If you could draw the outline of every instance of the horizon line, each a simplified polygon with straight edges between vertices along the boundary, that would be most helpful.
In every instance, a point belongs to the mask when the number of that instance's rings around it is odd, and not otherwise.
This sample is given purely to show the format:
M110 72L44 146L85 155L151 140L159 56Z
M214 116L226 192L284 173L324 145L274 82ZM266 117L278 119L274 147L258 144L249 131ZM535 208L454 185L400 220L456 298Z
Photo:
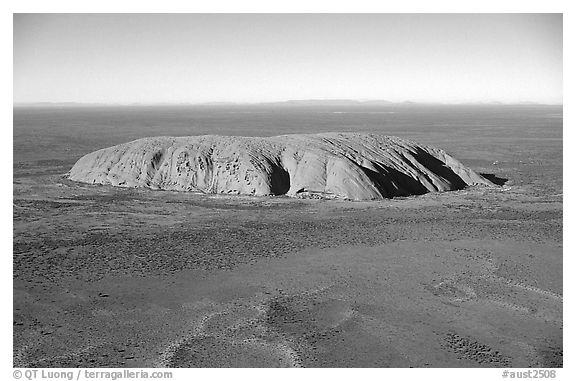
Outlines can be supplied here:
M495 105L510 106L517 105L563 106L563 102L548 102L526 101L511 102L499 101L474 101L452 102L418 101L404 100L406 101L390 101L383 99L358 99L328 98L315 98L313 99L293 99L274 101L263 101L245 102L223 101L191 102L89 102L64 101L45 101L13 102L13 107L51 106L55 107L60 106L133 106L243 106L276 105L282 104L295 106L302 105L319 105L333 103L341 103L334 106L357 105L443 105L449 106L460 105Z

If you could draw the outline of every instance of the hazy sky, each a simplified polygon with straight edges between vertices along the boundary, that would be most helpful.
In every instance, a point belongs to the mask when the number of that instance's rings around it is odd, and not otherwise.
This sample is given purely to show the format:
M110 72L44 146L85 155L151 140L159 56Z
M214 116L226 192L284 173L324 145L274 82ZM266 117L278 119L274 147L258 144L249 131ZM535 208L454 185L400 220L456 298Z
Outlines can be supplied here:
M562 103L562 16L557 14L210 14L69 14L21 15L14 15L14 102L52 101L126 103L235 101L246 102L327 98L403 100L445 102L484 101Z

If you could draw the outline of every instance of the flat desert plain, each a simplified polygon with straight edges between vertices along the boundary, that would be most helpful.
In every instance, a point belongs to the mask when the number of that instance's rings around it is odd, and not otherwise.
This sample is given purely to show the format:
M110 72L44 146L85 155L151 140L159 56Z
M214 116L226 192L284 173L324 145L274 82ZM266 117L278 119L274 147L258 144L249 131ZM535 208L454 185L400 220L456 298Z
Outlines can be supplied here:
M281 108L251 107L87 107L14 109L13 308L14 367L561 367L563 358L562 303L562 106L441 106L393 105L370 108L323 107ZM183 136L209 134L254 136L341 131L376 133L401 137L442 148L469 167L501 186L477 186L458 191L362 202L274 197L224 196L83 184L68 180L65 175L79 158L92 151L146 136Z

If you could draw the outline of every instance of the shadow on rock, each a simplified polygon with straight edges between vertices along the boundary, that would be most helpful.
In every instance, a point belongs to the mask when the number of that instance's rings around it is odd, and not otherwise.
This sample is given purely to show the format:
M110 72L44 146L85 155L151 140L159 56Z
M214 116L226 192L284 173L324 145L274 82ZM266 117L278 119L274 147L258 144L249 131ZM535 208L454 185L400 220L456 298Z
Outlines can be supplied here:
M509 179L505 178L499 177L494 174L486 173L480 173L480 175L489 181L497 185L501 186L505 184L508 180Z

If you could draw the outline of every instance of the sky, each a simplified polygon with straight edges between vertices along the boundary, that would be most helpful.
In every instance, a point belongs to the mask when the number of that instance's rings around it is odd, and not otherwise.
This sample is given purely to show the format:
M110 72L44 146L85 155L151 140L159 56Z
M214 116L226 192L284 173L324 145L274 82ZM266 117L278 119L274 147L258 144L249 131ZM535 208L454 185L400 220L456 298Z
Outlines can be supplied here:
M13 81L13 102L152 103L264 102L298 99L349 99L455 103L468 102L529 102L562 104L562 14L14 14Z

